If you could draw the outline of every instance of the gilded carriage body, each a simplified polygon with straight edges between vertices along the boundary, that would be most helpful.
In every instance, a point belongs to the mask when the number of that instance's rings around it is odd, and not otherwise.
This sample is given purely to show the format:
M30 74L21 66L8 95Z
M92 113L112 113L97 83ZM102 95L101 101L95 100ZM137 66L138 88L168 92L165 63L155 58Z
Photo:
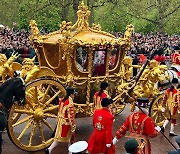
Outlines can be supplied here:
M32 34L30 38L33 45L37 52L39 62L40 66L44 66L50 69L54 72L53 79L57 81L65 87L68 85L74 86L79 94L75 99L75 104L77 108L77 113L81 113L80 112L86 116L92 115L93 112L91 107L93 100L93 94L98 90L100 82L104 80L108 81L111 85L110 92L113 98L118 92L116 88L118 81L118 76L120 76L120 67L125 56L130 47L131 40L131 36L133 31L133 25L128 25L124 34L124 38L116 38L112 34L102 31L100 25L95 25L94 23L92 27L89 26L88 19L90 12L83 2L79 7L77 14L78 18L77 22L73 25L69 22L63 21L60 25L60 29L47 35L40 35L36 22L33 20L31 21L30 26L32 30Z
M128 70L127 76L132 73L131 66L127 65L123 60L131 44L131 36L133 32L133 26L128 24L123 38L116 38L112 34L102 31L100 25L93 24L91 28L89 25L88 20L90 13L87 6L82 2L78 9L77 14L78 18L76 23L73 26L71 22L63 21L60 25L60 29L46 35L41 35L38 28L35 20L31 20L30 25L32 35L29 36L37 55L39 63L39 67L33 64L34 57L32 60L28 59L24 59L20 75L24 79L27 84L26 89L26 106L19 106L14 104L10 112L8 127L10 136L15 145L24 150L29 151L35 151L40 150L48 146L53 140L50 133L46 133L45 126L50 131L54 131L56 122L57 112L59 100L61 98L65 95L65 88L69 85L74 87L78 93L74 100L77 117L85 117L90 116L94 113L93 102L93 96L96 91L99 90L100 82L105 81L110 83L109 93L113 98L122 92L123 88L117 86L121 83L126 90L129 88L127 82L123 84L121 78L124 79L123 75ZM118 103L119 100L113 104L115 114L119 113L124 109L125 104ZM36 132L39 132L40 139L33 140L36 136ZM124 69L120 66L124 63ZM28 143L24 142L26 139Z
M46 127L53 132L55 128L59 98L63 97L65 94L65 88L69 85L74 87L78 93L74 100L75 104L76 112L77 117L85 117L90 116L94 113L93 102L93 95L99 88L100 82L105 81L110 82L109 95L114 99L113 108L114 114L119 114L124 108L127 102L134 102L137 97L147 95L144 91L142 86L151 86L151 91L154 87L154 79L161 77L157 75L162 73L161 68L158 64L155 68L150 67L144 72L149 72L148 76L144 73L144 78L140 78L138 83L131 78L133 67L140 68L140 66L132 66L132 58L125 56L131 45L131 36L133 32L133 25L127 25L123 38L117 38L111 34L101 30L101 26L93 24L92 27L89 26L88 19L90 12L83 2L78 8L77 14L78 18L76 23L73 26L71 22L63 21L60 25L60 29L47 35L41 35L39 31L35 20L31 20L30 24L32 35L29 36L38 57L39 66L33 65L33 60L25 59L22 68L20 75L24 79L27 84L26 89L26 105L24 106L13 105L10 113L8 126L9 128L9 134L15 145L24 150L29 151L36 151L47 147L53 140L51 133L45 133L45 127ZM36 135L36 129L38 129L40 138L33 141ZM129 96L127 92L134 87L134 93ZM23 128L19 134L17 129L21 129L22 124ZM153 95L148 94L149 97L153 97ZM147 78L149 82L143 80ZM28 143L24 142L26 139ZM28 132L30 128L30 134Z

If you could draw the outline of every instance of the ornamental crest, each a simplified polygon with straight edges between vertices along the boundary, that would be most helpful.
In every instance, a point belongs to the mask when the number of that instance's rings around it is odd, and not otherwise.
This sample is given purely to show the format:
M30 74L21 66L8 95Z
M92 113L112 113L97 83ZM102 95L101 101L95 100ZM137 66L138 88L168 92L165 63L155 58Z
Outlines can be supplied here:
M101 121L102 120L102 116L98 116L98 121Z

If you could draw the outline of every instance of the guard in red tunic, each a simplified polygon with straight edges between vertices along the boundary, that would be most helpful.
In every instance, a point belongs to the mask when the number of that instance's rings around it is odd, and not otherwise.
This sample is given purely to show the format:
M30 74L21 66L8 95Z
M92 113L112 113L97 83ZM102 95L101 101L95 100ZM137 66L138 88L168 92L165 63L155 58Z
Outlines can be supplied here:
M49 148L45 150L45 153L47 154L51 153L52 149L58 145L60 141L61 142L67 142L67 143L71 142L72 138L73 138L76 127L75 122L75 112L73 102L75 92L74 88L70 87L67 87L66 90L66 96L62 99L60 99L59 104L59 109L57 119L57 125L55 134L54 141Z
M177 45L174 50L175 51L171 56L172 63L171 70L172 68L175 72L176 71L178 77L180 78L180 49Z
M106 154L114 154L115 152L115 147L112 143L113 136L112 133L112 128L114 117L111 113L109 109L109 107L112 102L112 100L108 98L103 98L101 102L102 108L98 110L95 111L93 119L93 123L94 131L90 138L88 142L88 151L92 154L101 154L99 153Z
M124 123L116 133L116 135L114 139L113 140L113 144L116 144L118 140L119 139L125 135L128 130L130 131L129 138L135 138L138 142L139 145L138 150L138 154L151 154L151 148L150 143L148 137L153 137L157 136L158 132L161 130L159 126L157 127L155 127L152 119L148 115L148 110L145 108L149 102L148 98L138 98L137 103L138 106L141 107L141 111L140 109L136 112L135 112L128 116L125 122Z
M110 98L109 94L108 96L108 91L107 91L109 84L107 82L103 81L100 86L100 91L96 92L94 95L94 106L95 110L100 109L102 108L101 103L101 102L103 98Z
M178 115L178 110L180 107L180 98L179 93L177 88L178 86L178 80L177 78L173 78L172 82L172 86L166 90L163 100L163 103L162 112L165 112L166 119L163 125L162 129L163 133L166 126L169 122L170 120L171 122L171 127L170 131L169 136L178 136L174 133L174 129L177 121Z

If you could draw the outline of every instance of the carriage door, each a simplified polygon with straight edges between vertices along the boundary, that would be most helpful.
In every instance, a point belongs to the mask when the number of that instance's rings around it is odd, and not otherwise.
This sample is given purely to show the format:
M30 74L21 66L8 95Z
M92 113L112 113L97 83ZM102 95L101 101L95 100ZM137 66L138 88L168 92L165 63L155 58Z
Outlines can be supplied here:
M106 70L106 59L107 55L106 48L101 46L95 50L93 56L92 71L92 76L105 76Z

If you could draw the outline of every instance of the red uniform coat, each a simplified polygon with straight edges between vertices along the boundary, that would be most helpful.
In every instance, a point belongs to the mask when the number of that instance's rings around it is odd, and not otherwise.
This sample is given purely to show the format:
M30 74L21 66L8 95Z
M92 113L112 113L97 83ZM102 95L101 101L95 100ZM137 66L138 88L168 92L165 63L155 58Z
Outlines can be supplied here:
M178 91L178 89L174 88L172 92L171 93L170 88L168 88L165 93L164 97L163 98L163 105L166 109L166 114L165 114L167 119L172 120L172 123L176 124L176 121L178 117L178 108L180 108L180 97ZM167 114L167 112L169 113L171 114Z
M154 60L158 61L159 63L163 62L168 58L166 56L160 55L155 55L154 58Z
M99 110L97 110L95 111L93 119L93 123L94 131L90 138L88 142L88 151L92 154L97 154L101 153L106 154L114 154L115 152L115 148L113 144L112 143L113 136L112 133L112 128L114 117L107 108L103 108ZM111 147L107 148L106 145L107 144L112 144Z
M109 96L107 91L105 89L104 92L100 95L102 96L98 96L98 93L100 92L96 92L94 96L94 104L95 110L100 109L102 108L101 103L102 99L105 98L110 98L110 96Z
M171 55L172 63L175 64L180 65L180 53L178 52L176 52Z
M141 112L136 112L130 115L129 115L124 123L116 133L116 138L118 139L125 135L128 130L130 131L130 133L129 137L136 138L139 144L139 154L143 153L144 154L151 154L151 148L150 143L148 139L148 136L153 137L157 136L158 133L154 126L153 120L147 115ZM143 143L142 141L143 138Z
M115 55L113 57L112 55L109 62L109 66L111 70L112 69L115 67L116 61L117 56Z
M68 99L64 102L62 102L63 99L60 100L59 105L59 109L57 122L57 126L55 136L55 140L59 141L60 142L70 142L72 136L75 130L75 113L72 99L70 96L69 99Z

